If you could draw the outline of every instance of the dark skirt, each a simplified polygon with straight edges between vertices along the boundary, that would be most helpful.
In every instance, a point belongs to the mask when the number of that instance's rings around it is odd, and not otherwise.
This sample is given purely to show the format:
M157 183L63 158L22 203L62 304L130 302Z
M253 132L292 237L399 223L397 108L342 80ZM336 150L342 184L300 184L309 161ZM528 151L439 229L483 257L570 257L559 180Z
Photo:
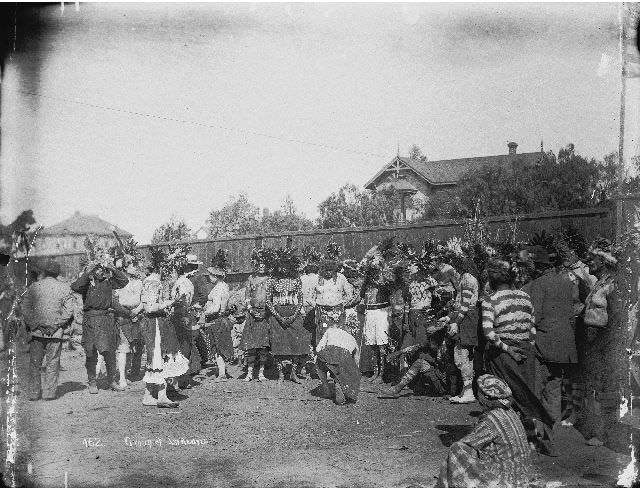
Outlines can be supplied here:
M271 353L275 356L301 356L310 354L311 334L304 327L302 314L298 314L293 323L284 326L273 316L269 316L270 341ZM282 306L276 305L274 308L281 317L287 317L292 315L299 308L296 306Z
M177 354L180 349L175 329L166 316L145 316L140 322L148 358L153 357L156 328L156 321L158 322L161 338L161 353L163 356L169 354Z
M185 357L189 358L191 353L192 339L192 332L191 327L194 322L193 318L189 314L175 313L170 317L170 321L174 328L179 349Z
M316 327L314 344L316 347L328 328L334 325L343 325L345 321L346 317L344 306L338 305L339 306L331 307L317 306L315 310Z
M207 323L207 327L203 331L203 333L208 333L211 341L211 354L217 354L228 360L234 357L234 353L233 342L231 332L233 327L229 319L225 317L221 317L213 320L211 323Z
M133 322L130 318L118 317L116 320L117 326L121 334L123 334L127 340L130 344L136 342L143 342L144 338L142 334L141 327L139 321Z
M411 309L408 314L408 331L404 334L401 346L401 348L409 347L418 344L423 344L427 342L428 336L426 329L430 322L428 315L428 310Z
M94 349L101 353L108 352L115 352L118 344L118 333L113 314L101 311L97 313L90 311L85 311L83 317L83 327L81 343L88 357L92 357Z
M360 372L352 355L346 350L342 348L334 346L327 346L317 353L317 359L319 363L324 365L329 370L339 383L347 399L355 402L358 396L360 385Z
M488 373L497 376L507 383L512 392L515 408L521 412L527 420L537 419L551 429L555 422L535 393L535 384L536 360L534 346L527 342L523 342L516 345L524 349L527 357L523 362L517 363L505 352L493 346L488 346L485 355L485 366Z
M478 325L480 318L480 314L477 307L473 307L466 313L458 324L458 333L454 341L459 345L465 347L478 346Z
M268 347L270 343L269 336L269 323L267 318L260 319L255 317L250 313L248 313L244 328L242 334L241 348L246 351L253 349Z

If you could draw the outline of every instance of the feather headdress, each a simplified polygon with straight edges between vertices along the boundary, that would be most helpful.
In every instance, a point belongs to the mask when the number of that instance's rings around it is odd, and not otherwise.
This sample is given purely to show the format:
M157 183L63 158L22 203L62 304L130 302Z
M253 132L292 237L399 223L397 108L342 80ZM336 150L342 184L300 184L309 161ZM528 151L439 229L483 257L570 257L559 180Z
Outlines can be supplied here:
M219 269L226 273L230 270L229 251L226 249L221 248L217 250L217 251L214 257L211 262L211 266Z
M85 256L81 263L85 266L94 265L105 266L113 264L113 259L108 250L98 245L96 237L93 235L87 235L84 240Z
M339 260L342 250L341 246L338 245L332 237L325 247L324 259Z
M274 275L280 277L292 277L298 275L301 267L301 261L295 248L287 246L288 247L282 247L275 250L272 270Z
M253 266L257 268L260 264L264 264L267 269L270 269L272 266L274 255L274 251L272 248L262 247L257 247L252 250L250 258Z

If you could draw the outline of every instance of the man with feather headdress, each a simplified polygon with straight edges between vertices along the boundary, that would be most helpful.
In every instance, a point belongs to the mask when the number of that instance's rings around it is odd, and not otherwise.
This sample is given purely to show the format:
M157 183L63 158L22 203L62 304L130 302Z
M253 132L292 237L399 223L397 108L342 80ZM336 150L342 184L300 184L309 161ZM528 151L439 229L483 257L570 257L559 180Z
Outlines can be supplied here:
M319 343L326 330L333 324L344 324L346 317L345 308L352 301L354 292L351 285L343 274L339 272L340 266L338 259L341 249L335 242L331 241L327 246L324 258L321 263L320 274L316 285L311 292L311 301L315 303L315 315L316 323L314 347Z
M170 311L177 301L171 298L171 289L163 279L162 272L166 272L171 267L164 252L158 248L151 248L151 260L147 265L147 269L150 273L143 282L142 301L144 308L144 317L142 325L147 353L147 362L145 375L143 379L146 385L143 400L143 406L156 406L160 408L175 408L179 405L167 398L167 385L172 384L176 390L177 384L177 378L187 373L189 368L189 360L180 352L180 344L174 327L169 320Z
M209 351L209 360L215 359L218 369L218 375L215 381L226 381L227 377L225 360L231 359L234 355L233 342L231 332L233 327L228 318L229 314L228 305L230 294L229 286L224 281L228 264L226 250L220 249L212 261L212 266L207 268L208 278L214 286L208 296L204 311L205 317L205 338Z
M257 359L259 363L258 381L266 381L264 371L268 358L270 342L269 333L269 323L267 319L266 298L266 292L268 277L268 273L273 257L273 249L261 247L253 250L250 258L255 271L248 279L245 286L245 300L247 312L247 316L242 336L242 348L246 351L247 363L247 374L244 380L248 382L254 380L254 367Z
M302 314L303 306L302 284L299 276L300 260L289 238L286 247L277 249L275 253L272 274L267 282L266 291L266 306L269 311L270 343L271 351L276 360L278 371L278 378L280 382L284 381L283 369L286 364L291 364L290 381L298 382L297 372L310 353L311 335L304 327Z
M389 331L391 315L390 299L395 279L395 273L389 262L395 254L395 246L392 237L383 241L369 250L359 264L360 271L365 276L359 296L364 299L366 308L363 332L364 344L373 348L376 358L376 364L373 377L373 381L382 382L383 375L389 341Z
M119 385L123 388L127 387L126 371L128 362L131 366L130 378L139 379L144 341L139 323L139 315L143 311L142 298L142 281L144 277L144 272L140 267L142 257L137 248L137 243L131 239L125 242L118 239L118 245L111 250L115 260L126 273L129 280L126 286L114 292L114 308L116 312L116 322L119 332L119 343L117 351L117 363L119 374Z
M125 274L114 266L111 256L104 250L98 248L90 237L86 237L85 242L89 257L89 262L80 277L72 283L71 288L83 297L83 333L82 342L86 355L86 367L89 384L89 392L93 394L98 393L96 378L96 368L99 352L105 359L108 379L113 390L122 391L123 389L116 380L116 365L117 331L114 316L111 311L113 303L113 291L122 288L129 282Z

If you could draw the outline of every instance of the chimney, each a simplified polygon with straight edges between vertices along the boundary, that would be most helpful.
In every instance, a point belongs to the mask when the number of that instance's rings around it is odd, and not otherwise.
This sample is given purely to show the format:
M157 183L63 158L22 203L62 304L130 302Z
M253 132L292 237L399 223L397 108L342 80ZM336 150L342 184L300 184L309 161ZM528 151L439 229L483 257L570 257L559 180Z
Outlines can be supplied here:
M508 142L508 154L511 155L515 155L518 144L514 142Z

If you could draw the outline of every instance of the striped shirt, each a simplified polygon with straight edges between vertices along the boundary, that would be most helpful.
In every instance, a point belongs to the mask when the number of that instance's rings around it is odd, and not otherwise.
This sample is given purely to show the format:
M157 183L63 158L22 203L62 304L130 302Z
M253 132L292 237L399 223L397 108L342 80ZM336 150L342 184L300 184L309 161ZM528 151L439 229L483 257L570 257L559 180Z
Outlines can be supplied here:
M535 341L535 332L534 309L528 294L520 290L507 289L498 291L486 297L482 304L482 324L484 335L490 343L506 351L508 346L502 341L514 342Z
M478 280L472 275L468 273L464 273L461 277L459 287L460 292L457 295L455 309L449 316L451 322L456 323L464 318L465 314L477 305L479 293L479 287Z

